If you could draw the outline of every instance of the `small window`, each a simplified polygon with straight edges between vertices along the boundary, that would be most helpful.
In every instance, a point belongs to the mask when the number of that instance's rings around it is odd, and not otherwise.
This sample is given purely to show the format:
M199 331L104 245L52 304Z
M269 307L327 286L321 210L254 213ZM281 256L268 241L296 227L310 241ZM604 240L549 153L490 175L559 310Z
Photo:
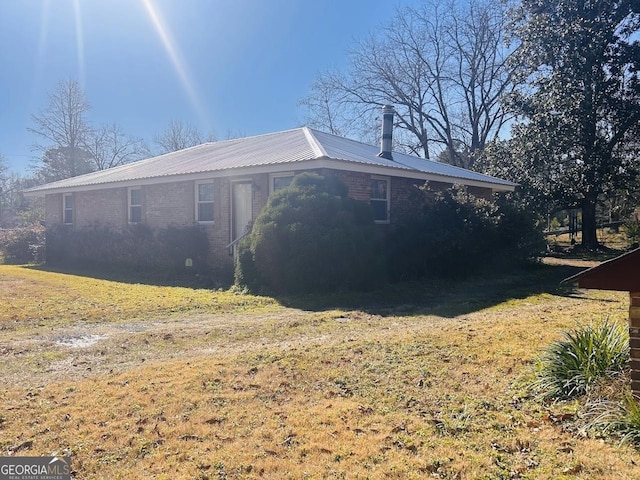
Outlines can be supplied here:
M73 194L63 194L63 223L69 225L73 224L73 207L74 209L73 200Z
M134 224L142 222L142 193L140 188L131 188L128 195L129 201L129 223Z
M209 223L214 222L214 186L213 182L202 182L196 184L196 218L198 223Z
M284 173L280 174L272 174L270 177L270 193L274 192L281 189L286 188L290 185L294 177L294 173Z
M371 204L375 221L380 223L389 221L389 178L372 178L371 183Z

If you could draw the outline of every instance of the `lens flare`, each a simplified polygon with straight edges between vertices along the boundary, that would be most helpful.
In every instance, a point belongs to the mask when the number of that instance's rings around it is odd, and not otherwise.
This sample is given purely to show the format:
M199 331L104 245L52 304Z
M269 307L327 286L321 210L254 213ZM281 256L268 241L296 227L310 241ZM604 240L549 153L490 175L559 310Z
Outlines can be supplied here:
M44 74L45 62L47 51L47 47L49 31L48 24L49 26L50 0L46 0L43 2L40 22L40 26L36 64L36 71L33 88L37 89L40 84ZM34 92L32 92L32 96L36 93Z
M202 104L194 87L188 76L182 60L174 41L172 39L168 30L162 21L154 5L152 0L142 0L143 3L168 56L169 57L192 106L197 114L202 123L207 124L207 116L202 106Z
M84 53L84 42L82 18L80 8L80 0L74 0L75 25L76 45L78 76L79 83L83 88L85 85L85 76Z

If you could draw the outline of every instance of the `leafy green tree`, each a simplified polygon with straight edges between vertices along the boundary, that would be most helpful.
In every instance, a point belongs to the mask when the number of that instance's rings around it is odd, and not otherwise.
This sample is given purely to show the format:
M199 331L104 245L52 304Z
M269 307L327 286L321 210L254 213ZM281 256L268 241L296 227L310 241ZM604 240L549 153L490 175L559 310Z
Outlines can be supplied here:
M17 226L37 224L44 220L44 211L42 198L26 198L23 193L24 189L38 185L34 178L21 176L20 174L10 171L3 156L0 153L0 228L12 228Z
M510 31L520 43L513 55L514 80L521 85L511 99L512 104L522 121L515 125L506 153L503 148L494 159L494 173L500 173L524 184L539 202L552 202L557 208L582 208L582 245L590 249L597 248L596 225L596 207L599 201L611 197L635 180L639 172L637 136L640 119L640 45L638 38L640 23L640 3L636 0L522 0L511 19Z
M52 182L96 171L90 154L82 148L76 147L59 147L46 150L42 156L40 165L37 168L37 177L44 182Z

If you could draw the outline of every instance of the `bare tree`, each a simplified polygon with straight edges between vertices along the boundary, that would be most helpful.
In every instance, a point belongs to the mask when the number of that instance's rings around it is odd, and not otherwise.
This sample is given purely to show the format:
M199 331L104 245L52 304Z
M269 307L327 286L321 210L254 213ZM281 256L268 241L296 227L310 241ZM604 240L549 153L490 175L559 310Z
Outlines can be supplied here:
M508 119L500 104L501 98L513 88L510 75L504 64L510 52L503 47L506 5L498 0L451 0L447 5L434 0L429 0L420 8L408 7L397 12L392 22L378 33L354 45L350 53L350 70L345 74L332 72L322 74L311 87L311 94L300 103L307 105L310 123L324 129L339 133L347 131L366 117L373 126L372 117L378 116L381 104L395 104L397 133L395 137L398 146L429 159L445 151L440 157L453 164L470 167L478 151L482 150L487 142L497 136Z
M161 153L166 153L183 149L201 144L210 141L215 141L215 135L211 133L205 136L194 126L179 120L173 119L165 131L154 136L154 142L159 148Z
M346 84L346 80L341 72L333 71L327 71L316 78L312 86L312 93L297 102L306 108L307 112L305 120L308 126L340 136L357 136L362 137L371 126L368 122L368 115L357 116L358 112L353 109L349 101L349 93L335 86Z
M53 181L88 172L93 169L89 161L89 156L84 148L91 130L85 118L86 113L90 108L83 91L76 81L70 80L64 80L59 83L57 89L49 95L49 103L46 109L37 115L32 115L34 126L27 129L42 140L34 145L35 150L42 152L41 163L35 166L36 173L42 173L41 178L46 181Z
M85 148L90 155L97 170L102 170L125 164L145 157L149 155L149 151L143 140L126 135L118 125L112 123L103 126L91 133L85 144Z
M7 218L9 215L9 206L11 202L12 185L11 178L6 161L3 155L0 153L0 227L4 227L7 226Z

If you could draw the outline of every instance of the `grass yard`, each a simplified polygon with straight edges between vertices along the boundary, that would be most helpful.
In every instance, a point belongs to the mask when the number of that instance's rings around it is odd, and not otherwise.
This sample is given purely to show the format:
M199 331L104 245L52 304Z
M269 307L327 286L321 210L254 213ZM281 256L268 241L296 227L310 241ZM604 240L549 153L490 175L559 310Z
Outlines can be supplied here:
M0 266L0 450L3 455L71 455L75 478L89 479L392 478L509 479L640 478L640 456L635 449L579 433L578 402L544 405L530 397L522 386L540 349L577 324L600 320L627 322L628 298L624 292L574 291L557 283L589 263L580 261L559 261L510 277L429 286L407 285L360 296L276 300L230 292L128 284L19 267Z

